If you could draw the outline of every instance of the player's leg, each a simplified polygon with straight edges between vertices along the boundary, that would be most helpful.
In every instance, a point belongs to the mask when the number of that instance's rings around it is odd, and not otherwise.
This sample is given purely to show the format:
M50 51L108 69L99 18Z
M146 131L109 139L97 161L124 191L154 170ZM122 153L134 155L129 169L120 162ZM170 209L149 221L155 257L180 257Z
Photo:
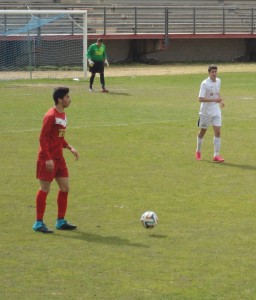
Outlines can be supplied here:
M96 73L93 73L92 71L90 79L90 83L88 84L90 84L89 89L91 91L93 91L93 85Z
M214 134L213 140L214 150L214 156L213 160L216 162L222 162L225 160L220 156L221 142L221 130L222 120L221 116L214 116L212 122Z
M104 67L104 62L99 62L98 65L98 71L100 75L100 81L102 89L102 92L108 92L108 91L105 87L105 82Z
M213 126L214 134L213 140L214 150L214 156L213 160L217 162L224 162L224 158L220 156L221 142L221 127L219 126Z
M198 160L201 160L201 152L203 141L204 136L206 132L210 121L208 117L202 116L201 115L198 121L198 127L200 128L197 137L197 142L195 158Z
M208 129L205 129L201 128L197 136L197 141L196 154L196 158L197 160L201 160L201 152L203 141L204 136L207 130Z
M104 71L100 73L100 81L102 88L102 92L108 92L108 91L105 87L105 82Z
M68 201L69 185L69 177L56 177L55 179L59 187L59 190L57 198L58 212L56 226L57 229L62 230L72 230L77 228L77 226L68 223L65 219Z
M60 219L64 219L66 214L68 198L69 186L69 179L68 177L62 178L63 177L61 177L55 178L55 179L59 187L59 191L57 196L58 214L57 218Z
M40 188L37 193L36 200L36 217L37 221L43 221L44 213L45 213L46 203L47 196L50 191L50 187L51 183L43 180L39 180L40 184Z
M53 233L53 231L48 229L46 225L45 225L43 221L46 205L46 201L49 191L50 193L50 188L53 177L54 172L52 173L48 172L46 169L46 165L44 160L38 160L37 165L37 177L39 180L40 188L37 193L36 198L36 221L33 226L33 230L38 231L44 233Z
M36 198L36 221L33 226L33 228L36 232L37 231L44 233L53 233L53 231L48 229L46 225L45 225L43 221L46 205L46 201L50 188L51 183L43 180L39 180L40 184L40 188L37 193Z

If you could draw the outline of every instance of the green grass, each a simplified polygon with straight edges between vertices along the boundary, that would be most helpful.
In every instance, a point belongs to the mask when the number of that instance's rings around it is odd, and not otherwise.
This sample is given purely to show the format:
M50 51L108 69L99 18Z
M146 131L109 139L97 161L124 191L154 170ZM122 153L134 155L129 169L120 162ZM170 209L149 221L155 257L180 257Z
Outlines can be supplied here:
M197 100L200 83L207 75L203 73L198 75L163 76L107 78L110 94L88 93L88 82L67 80L44 80L1 82L0 115L1 174L0 189L1 204L0 217L1 222L0 299L106 299L141 300L150 298L168 300L255 299L256 290L255 285L256 278L255 257L256 240L255 173L256 169L255 154L256 143L255 134L256 122L255 73L221 73L222 95L227 105L223 111L222 154L227 161L223 164L212 164L212 128L207 133L203 147L203 159L200 163L194 159L199 104ZM69 152L64 153L69 166L71 185L67 219L79 226L76 232L56 232L52 235L45 235L31 231L35 216L35 197L38 187L35 177L35 167L38 145L38 138L43 115L53 104L51 96L53 87L65 84L71 88L72 105L67 109L68 119L67 141L79 150L80 158L77 163ZM54 227L56 216L56 199L57 187L54 182L48 198L45 221L50 228ZM152 230L145 230L139 222L140 216L145 210L154 210L159 216L159 225ZM96 77L95 88L99 84Z

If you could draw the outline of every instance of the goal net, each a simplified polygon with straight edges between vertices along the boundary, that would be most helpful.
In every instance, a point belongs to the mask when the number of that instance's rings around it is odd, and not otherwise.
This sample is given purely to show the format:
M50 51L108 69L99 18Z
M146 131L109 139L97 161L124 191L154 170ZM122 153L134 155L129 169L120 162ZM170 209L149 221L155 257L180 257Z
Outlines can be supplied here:
M52 78L86 78L87 68L86 60L87 38L87 12L84 10L0 10L0 80L21 79Z

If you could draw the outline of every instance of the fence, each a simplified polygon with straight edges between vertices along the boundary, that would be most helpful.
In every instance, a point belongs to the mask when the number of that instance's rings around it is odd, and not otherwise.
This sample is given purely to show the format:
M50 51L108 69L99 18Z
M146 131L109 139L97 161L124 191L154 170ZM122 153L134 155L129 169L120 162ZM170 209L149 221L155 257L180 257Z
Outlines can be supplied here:
M191 34L195 35L206 34L235 34L254 35L256 23L255 9L236 6L178 6L165 7L155 6L139 6L135 7L127 6L113 6L97 6L88 10L88 34L97 35L127 35L134 39L136 35L146 34L150 35L159 34L163 34L167 37L171 34ZM14 29L19 27L22 22L13 16L0 15L0 32L4 32L10 22ZM65 31L76 35L72 26L72 22L67 22L62 25L67 27ZM82 18L77 18L75 22L82 24ZM47 34L56 34L56 30L53 32L48 31ZM77 7L76 5L75 9L85 9L85 7ZM55 9L60 7L55 5Z
M88 13L88 25L89 33L104 34L104 35L117 34L167 34L202 34L206 33L213 34L230 34L235 33L250 34L254 34L255 30L255 24L256 20L254 8L224 7L225 6L203 7L183 6L161 7L117 7L99 7Z

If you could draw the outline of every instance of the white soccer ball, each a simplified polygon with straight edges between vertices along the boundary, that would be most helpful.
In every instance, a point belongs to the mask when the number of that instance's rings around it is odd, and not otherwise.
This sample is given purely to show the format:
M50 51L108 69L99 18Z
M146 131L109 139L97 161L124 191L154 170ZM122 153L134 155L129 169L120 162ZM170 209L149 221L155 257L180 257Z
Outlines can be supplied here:
M158 222L158 218L157 214L151 211L148 211L143 213L140 220L144 228L148 229L152 229L156 226Z

